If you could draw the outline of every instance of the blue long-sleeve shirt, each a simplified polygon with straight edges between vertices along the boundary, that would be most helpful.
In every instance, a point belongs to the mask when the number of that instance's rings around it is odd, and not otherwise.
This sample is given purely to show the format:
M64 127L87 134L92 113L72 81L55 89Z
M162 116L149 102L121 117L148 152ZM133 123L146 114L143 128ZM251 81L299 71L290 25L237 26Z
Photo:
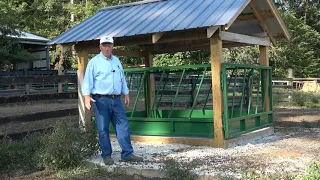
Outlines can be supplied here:
M106 57L100 52L97 56L93 57L89 62L87 66L81 90L83 95L97 94L101 94L105 95L107 94L111 95L128 94L129 92L126 81L123 68L118 58L112 55L110 59Z

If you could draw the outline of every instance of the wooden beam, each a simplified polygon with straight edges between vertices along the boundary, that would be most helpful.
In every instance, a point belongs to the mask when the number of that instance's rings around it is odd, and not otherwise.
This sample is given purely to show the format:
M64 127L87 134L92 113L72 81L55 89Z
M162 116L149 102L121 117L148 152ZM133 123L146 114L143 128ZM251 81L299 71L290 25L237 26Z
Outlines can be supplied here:
M136 57L145 57L147 53L148 52L140 51L136 51L126 50L122 50L114 49L112 53L115 55L120 56Z
M265 92L265 101L264 99L266 110L265 110L266 112L270 111L270 103L269 98L270 100L269 91L269 84L268 77L266 72L264 72L264 79L260 80L262 81L262 87L266 87L265 88L261 90L264 90ZM260 56L260 65L267 66L269 66L269 60L268 51L268 47L266 46L259 46Z
M237 12L233 14L233 16L230 21L226 24L226 29L228 29L233 23L244 9L246 8L248 4L251 0L247 0L246 3L245 3L241 6L239 10L237 10Z
M131 135L131 140L135 141L144 142L155 142L160 143L158 142L170 144L174 143L191 145L202 146L211 146L214 144L214 140L213 139L205 138L198 138L182 137L184 138L178 137L174 137L156 136L147 136ZM116 139L116 136L114 135L110 135L111 138Z
M288 40L290 39L290 34L287 28L280 15L280 14L277 9L274 3L272 3L274 2L270 0L266 0L266 2L271 10L272 13L275 18L280 25L281 29L282 29L283 33Z
M249 13L245 14L242 14L239 16L238 17L235 21L237 22L238 21L242 21L253 20L257 19L257 18L254 13ZM271 11L262 11L264 12L260 12L260 14L263 18L264 19L272 18L274 17Z
M134 57L145 57L146 52L142 51L140 51L126 50L114 49L112 53L117 56L121 56ZM87 50L89 54L96 54L100 53L99 44L97 44L96 47L87 46L83 46L82 49L86 49Z
M224 146L224 136L222 119L223 107L222 95L221 84L221 80L220 76L221 72L222 54L222 41L219 37L217 32L214 36L210 38L210 53L211 53L210 57L211 61L212 83L212 89L213 105L214 119L213 117L214 125L214 137L215 147L223 148Z
M203 44L191 45L190 42L177 42L175 43L169 43L158 45L146 45L142 47L145 51L148 51L153 53L154 54L170 53L175 52L193 51L200 50L208 49L209 45L209 43L206 44L208 45ZM208 42L208 39L207 40ZM183 44L184 43L186 44Z
M210 43L209 39L202 39L204 40L191 41L181 42L169 43L150 45L146 45L142 46L142 49L144 49L144 51L149 51L153 53L154 54L173 53L176 52L195 51L202 50L210 50ZM250 46L251 44L240 43L236 42L232 42L224 41L223 44L223 48L241 47L246 46Z
M116 45L114 46L120 46L135 45L152 44L152 36L149 34L145 34L147 35L138 35L126 37L120 37L113 39L115 40L114 44Z
M147 110L151 110L152 107L154 102L155 96L155 81L154 74L150 74L149 77L146 78L146 82L144 83L148 84L148 93L146 98L148 107L149 109ZM152 67L153 61L153 54L150 52L146 54L144 59L145 67Z
M213 35L217 30L218 28L219 30L219 26L213 26L208 28L207 29L207 38L211 38Z
M157 42L158 42L158 40L165 34L161 32L162 33L156 33L152 34L152 42L153 44Z
M223 31L221 31L219 35L222 40L234 42L250 44L257 45L269 46L270 44L270 39L267 37L257 37L245 35L234 33Z
M271 41L275 46L276 42L271 31L270 31L265 22L264 19L261 15L259 11L254 4L253 1L250 1L250 6L252 9L255 15L258 19L259 22L261 26L264 30L265 31L266 31Z
M207 39L207 29L203 28L201 29L196 29L180 31L167 32L156 42L159 43L176 42L186 41L203 39Z
M113 54L117 56L135 57L144 57L146 53L146 52L141 51L137 51L127 50L114 49L112 53ZM85 49L87 49L89 54L96 54L100 53L100 51L99 47L89 48L91 47L87 48Z
M81 89L83 82L83 80L87 64L88 64L88 51L85 49L80 50L82 51L78 51L78 69L77 73L78 85L78 102L79 118L79 122L80 126L85 127L83 128L87 131L92 131L91 115L91 111L86 108L85 105L84 101L84 97L82 94Z

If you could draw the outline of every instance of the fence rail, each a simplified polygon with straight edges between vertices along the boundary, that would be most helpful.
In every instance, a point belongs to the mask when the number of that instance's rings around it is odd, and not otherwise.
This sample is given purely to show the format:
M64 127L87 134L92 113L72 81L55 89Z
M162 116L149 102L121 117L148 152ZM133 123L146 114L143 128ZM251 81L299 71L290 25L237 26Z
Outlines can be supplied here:
M38 93L57 92L64 92L77 91L77 77L74 75L48 75L44 76L0 76L0 95L13 94L17 93L22 94Z

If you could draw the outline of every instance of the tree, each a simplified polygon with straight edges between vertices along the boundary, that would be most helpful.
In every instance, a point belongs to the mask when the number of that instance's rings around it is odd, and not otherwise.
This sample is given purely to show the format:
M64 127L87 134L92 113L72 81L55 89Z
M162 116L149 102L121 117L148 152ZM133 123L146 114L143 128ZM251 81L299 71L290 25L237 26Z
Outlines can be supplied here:
M280 40L277 47L271 48L271 54L270 58L272 62L276 65L276 68L294 68L294 75L298 77L320 77L320 33L315 30L311 27L305 24L303 20L297 18L291 13L284 13L283 17L285 21L291 35L291 39L288 41L284 40Z
M318 0L275 0L275 2L282 11L287 12L292 12L296 18L303 20L305 24L306 24L312 27L317 31L320 32L320 1Z
M208 63L209 61L210 53L207 51L186 51L188 52L169 53L156 55L154 58L154 61L153 66L177 66L186 65L199 64Z
M13 65L19 62L26 62L32 60L33 58L32 54L29 53L25 50L23 48L19 43L18 37L20 36L20 32L17 30L17 26L16 24L17 18L15 18L15 14L8 8L8 4L5 2L1 1L0 4L0 48L0 69L11 69Z

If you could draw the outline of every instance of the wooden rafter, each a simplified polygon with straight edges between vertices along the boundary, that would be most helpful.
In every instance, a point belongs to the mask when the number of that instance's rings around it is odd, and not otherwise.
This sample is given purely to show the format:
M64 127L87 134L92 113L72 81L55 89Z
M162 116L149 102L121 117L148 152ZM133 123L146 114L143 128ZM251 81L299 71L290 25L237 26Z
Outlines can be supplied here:
M253 20L257 19L257 18L254 13L250 13L246 14L243 14L241 15L235 20L236 22L241 21ZM271 11L263 11L265 12L260 12L260 16L261 15L263 19L272 18L273 18L273 15Z
M164 34L165 33L155 33L153 34L152 35L152 43L157 43L159 40Z
M185 41L201 39L206 39L207 37L207 33L205 28L201 28L203 29L196 29L185 31L183 31L167 32L156 42L159 43L165 43L172 42Z
M270 39L275 46L275 42L276 42L271 32L267 26L264 19L257 8L256 7L253 2L254 1L250 1L250 6L252 9L255 15L258 19L259 22L261 26L264 30L265 31L266 31Z
M269 7L272 11L271 11L274 17L278 23L279 23L282 30L284 34L287 39L290 39L290 34L287 29L277 9L272 1L268 0L266 0L266 4L267 3Z
M225 29L228 29L230 27L240 14L242 11L243 13L243 11L247 6L250 1L251 3L251 0L247 0L245 4L241 5L243 6L241 7L240 8L235 14L234 13L230 21L225 25Z
M211 38L215 32L219 29L219 26L213 26L208 28L207 29L207 38Z

